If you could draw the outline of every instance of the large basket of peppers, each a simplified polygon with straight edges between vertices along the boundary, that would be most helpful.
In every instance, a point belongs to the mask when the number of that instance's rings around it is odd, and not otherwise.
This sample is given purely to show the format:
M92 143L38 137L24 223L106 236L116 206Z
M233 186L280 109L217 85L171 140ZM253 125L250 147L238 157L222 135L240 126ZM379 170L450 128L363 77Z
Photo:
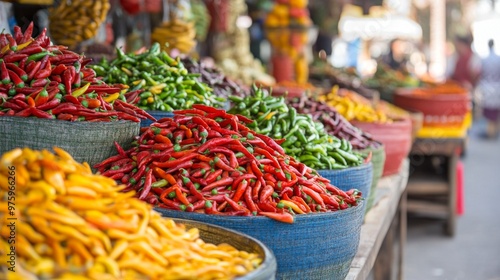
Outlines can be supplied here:
M371 155L372 173L371 185L368 192L364 191L363 195L368 198L366 204L366 211L369 211L373 203L375 193L375 189L382 174L385 162L385 149L384 145L377 141L369 134L354 126L333 107L321 101L305 96L298 98L292 98L288 100L289 104L300 113L310 114L314 120L322 123L328 133L346 141L343 145L351 145L352 149L363 154L365 158ZM321 171L321 176L331 176L332 183L340 187L344 185L351 186L365 185L370 180L365 176L369 174L361 172L363 168L353 168L351 174L346 174L345 171L341 170L335 174L333 171ZM336 157L340 162L344 161L346 157L340 158ZM339 181L334 178L334 175L340 175Z
M65 46L51 45L45 29L35 38L31 37L34 24L30 24L23 35L18 25L14 29L14 34L0 34L0 132L2 139L0 146L0 153L19 147L29 147L33 149L50 149L57 146L67 150L78 160L94 164L112 155L115 151L114 141L126 146L139 132L139 121L145 118L154 119L144 111L119 99L124 86L118 85L107 85L98 79L94 70L85 66L90 61L83 56L68 50Z
M174 111L174 118L165 118L142 130L133 147L94 166L103 175L120 181L127 186L124 191L136 190L138 198L154 205L165 216L201 221L243 232L263 242L274 252L278 263L277 279L344 279L357 250L364 213L363 201L359 192L355 188L345 192L334 186L306 165L285 154L284 149L273 139L251 130L246 125L253 121L243 116L229 114L222 110L202 105L193 105L193 109Z

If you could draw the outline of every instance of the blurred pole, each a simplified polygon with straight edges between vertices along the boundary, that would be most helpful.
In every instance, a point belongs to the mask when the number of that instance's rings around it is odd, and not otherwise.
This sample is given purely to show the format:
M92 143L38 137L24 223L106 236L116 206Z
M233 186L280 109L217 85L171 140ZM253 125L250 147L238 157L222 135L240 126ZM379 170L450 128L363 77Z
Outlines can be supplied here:
M430 74L438 79L444 78L446 67L446 55L445 51L446 37L446 0L435 0L431 2L430 11L430 45L431 55Z

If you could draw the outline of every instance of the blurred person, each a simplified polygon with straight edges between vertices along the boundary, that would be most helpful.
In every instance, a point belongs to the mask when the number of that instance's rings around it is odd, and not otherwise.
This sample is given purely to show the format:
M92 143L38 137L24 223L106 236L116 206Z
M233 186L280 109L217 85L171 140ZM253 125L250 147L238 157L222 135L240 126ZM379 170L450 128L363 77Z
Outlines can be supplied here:
M383 62L390 66L391 69L396 70L401 70L406 72L406 63L407 63L404 50L403 43L400 39L395 39L390 42L389 49L388 53L383 57Z
M458 83L462 86L469 90L473 89L477 81L478 76L480 71L480 61L478 57L473 53L471 46L471 41L468 37L464 36L457 36L455 39L455 44L456 58L454 66L453 71L450 78Z
M486 136L489 138L494 138L498 136L500 117L500 56L495 53L494 48L494 42L491 38L488 42L489 51L489 55L481 61L481 70L478 83L478 90L481 95L483 113L484 117L488 120L488 124Z

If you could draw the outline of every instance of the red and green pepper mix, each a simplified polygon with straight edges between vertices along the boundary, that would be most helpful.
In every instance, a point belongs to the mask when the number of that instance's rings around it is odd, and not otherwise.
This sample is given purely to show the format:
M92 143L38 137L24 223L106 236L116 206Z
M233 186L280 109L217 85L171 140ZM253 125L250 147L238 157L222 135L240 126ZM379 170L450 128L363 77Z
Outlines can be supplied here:
M111 86L106 84L96 77L95 71L85 66L90 60L69 50L65 46L51 45L45 28L37 38L32 38L33 24L32 22L23 35L18 27L14 29L14 35L0 33L0 116L33 117L74 121L97 121L128 120L138 122L142 119L155 119L144 111L132 105L128 104L126 98L119 100L120 92L128 87L120 85Z
M262 215L282 222L293 223L295 214L300 214L341 210L358 204L362 194L355 189L345 192L330 184L328 180L320 176L312 169L285 154L278 142L266 136L257 133L246 127L250 120L242 116L229 114L222 110L202 105L193 105L193 109L175 111L175 118L163 118L149 127L143 128L141 134L134 143L135 147L125 151L117 145L118 154L94 166L102 174L126 184L124 191L136 191L139 198L161 208L222 215L237 215L241 216Z

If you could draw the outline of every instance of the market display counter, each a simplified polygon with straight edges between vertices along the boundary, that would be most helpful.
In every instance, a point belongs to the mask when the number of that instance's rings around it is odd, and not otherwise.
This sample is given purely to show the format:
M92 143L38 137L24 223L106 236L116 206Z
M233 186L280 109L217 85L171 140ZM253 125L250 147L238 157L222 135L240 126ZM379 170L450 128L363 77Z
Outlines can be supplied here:
M406 236L406 190L409 172L409 161L405 160L398 174L381 178L376 189L376 199L374 205L366 215L364 224L362 224L360 242L357 253L352 262L350 271L346 279L350 280L367 279L372 269L375 279L391 279L392 270L395 266L398 270L398 279L402 279L403 275L403 259L404 247ZM395 257L395 244L398 244L398 252ZM399 243L396 238L399 234Z
M411 167L412 171L408 185L408 212L434 217L445 219L445 233L449 236L453 236L455 233L457 209L457 166L460 155L466 144L466 138L460 137L453 138L417 138L414 143L410 155L412 160Z

